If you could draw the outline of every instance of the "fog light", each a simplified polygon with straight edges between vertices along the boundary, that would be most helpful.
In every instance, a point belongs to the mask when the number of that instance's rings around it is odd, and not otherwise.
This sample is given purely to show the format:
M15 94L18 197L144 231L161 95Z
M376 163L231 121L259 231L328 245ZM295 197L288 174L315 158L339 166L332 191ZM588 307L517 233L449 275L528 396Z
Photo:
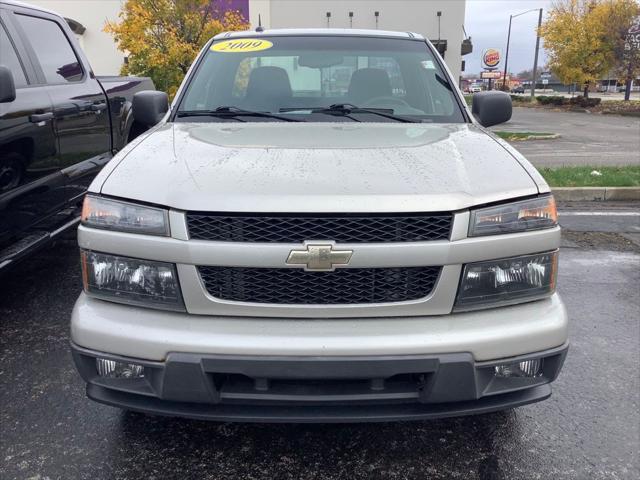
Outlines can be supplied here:
M521 362L498 365L494 367L496 377L507 378L511 378L515 377L522 378L532 378L542 376L542 369L543 359L535 359Z
M96 364L98 375L107 378L120 378L125 379L144 378L144 367L140 365L121 362L100 358L96 358Z

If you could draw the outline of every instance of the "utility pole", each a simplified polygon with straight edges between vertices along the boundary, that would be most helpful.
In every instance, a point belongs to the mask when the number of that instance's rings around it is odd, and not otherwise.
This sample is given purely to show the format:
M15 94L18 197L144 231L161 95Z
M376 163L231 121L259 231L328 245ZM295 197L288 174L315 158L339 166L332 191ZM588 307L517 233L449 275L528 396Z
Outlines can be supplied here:
M543 10L541 7L539 10L539 15L537 31L536 43L534 61L532 76L531 99L535 98L535 90L537 75L537 69L539 49L540 37L540 33L542 18L542 14Z
M503 77L503 89L505 89L506 83L506 77L507 73L510 39L510 35L513 17L514 18L518 17L527 13L533 12L538 10L538 9L531 9L514 15L510 15L507 43L505 59L505 65ZM535 60L537 66L537 59L539 43L539 34L537 37ZM541 23L542 13L542 9L539 9L539 15L538 30L539 31ZM535 73L536 66L534 66L534 71Z
M508 34L506 50L505 61L503 77L503 83L502 90L507 90L506 85L506 77L508 69L509 46L510 42L510 35L512 23L513 15L510 15L509 25L508 30Z
M438 52L442 55L440 43L441 43L441 19L442 13L441 11L437 11L438 27L438 35L437 48Z

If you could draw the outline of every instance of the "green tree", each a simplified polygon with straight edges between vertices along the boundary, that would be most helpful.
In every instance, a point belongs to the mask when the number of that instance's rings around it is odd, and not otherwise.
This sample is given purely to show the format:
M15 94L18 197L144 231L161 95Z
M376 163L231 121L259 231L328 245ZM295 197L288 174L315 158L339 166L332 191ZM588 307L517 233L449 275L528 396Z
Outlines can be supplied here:
M118 22L106 22L105 31L111 33L117 42L119 49L127 54L128 60L120 73L148 76L152 78L157 88L165 90L172 98L191 64L204 44L213 36L223 31L248 29L248 24L239 12L231 11L220 13L215 3L210 0L126 0Z

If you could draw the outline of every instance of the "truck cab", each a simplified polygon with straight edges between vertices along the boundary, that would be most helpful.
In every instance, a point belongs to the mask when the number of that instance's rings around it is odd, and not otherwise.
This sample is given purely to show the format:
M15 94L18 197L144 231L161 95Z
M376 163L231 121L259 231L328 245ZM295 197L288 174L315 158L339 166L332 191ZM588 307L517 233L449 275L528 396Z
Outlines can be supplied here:
M308 29L224 33L210 40L196 59L168 111L165 98L155 94L142 95L133 107L136 118L157 125L117 154L90 185L78 233L84 284L71 318L72 352L89 397L99 402L137 411L224 421L329 422L421 419L489 412L543 400L551 394L550 384L559 373L567 351L567 313L555 289L560 236L555 203L548 186L527 159L484 128L510 119L511 99L503 92L478 92L470 110L438 53L425 38L412 33L359 30Z
M133 77L110 78L103 82L95 76L66 21L55 13L18 2L2 0L0 4L0 272L26 255L35 251L78 223L80 206L87 188L97 173L129 140L135 128L131 111L132 98L136 92L155 88L149 79ZM119 89L113 89L114 82L120 83Z

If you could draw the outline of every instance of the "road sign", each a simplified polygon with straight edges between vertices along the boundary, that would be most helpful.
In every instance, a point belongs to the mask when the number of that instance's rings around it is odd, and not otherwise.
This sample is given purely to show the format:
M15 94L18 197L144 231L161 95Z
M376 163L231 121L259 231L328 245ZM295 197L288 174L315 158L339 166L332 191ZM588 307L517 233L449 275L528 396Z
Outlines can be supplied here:
M499 79L502 77L502 73L498 71L484 71L480 73L480 78L485 79Z

